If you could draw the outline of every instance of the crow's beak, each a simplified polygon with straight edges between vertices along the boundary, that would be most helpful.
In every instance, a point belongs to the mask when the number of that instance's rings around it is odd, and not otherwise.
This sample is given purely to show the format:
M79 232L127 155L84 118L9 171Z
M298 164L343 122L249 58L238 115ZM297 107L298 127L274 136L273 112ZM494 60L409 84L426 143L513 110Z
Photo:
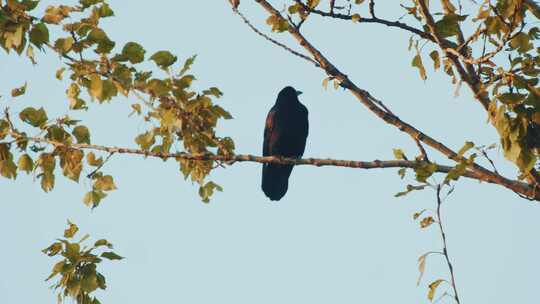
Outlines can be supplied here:
M299 96L304 93L301 91L296 91L297 96Z

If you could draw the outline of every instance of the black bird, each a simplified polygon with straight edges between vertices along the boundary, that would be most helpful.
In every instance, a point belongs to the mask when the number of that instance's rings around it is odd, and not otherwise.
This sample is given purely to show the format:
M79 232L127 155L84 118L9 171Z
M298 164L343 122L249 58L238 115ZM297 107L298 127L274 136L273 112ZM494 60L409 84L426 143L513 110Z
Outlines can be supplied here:
M298 96L302 93L289 86L287 86L279 92L276 102L267 115L264 133L263 152L263 156L280 156L294 158L300 158L304 153L308 131L308 110L303 104L299 102ZM288 187L288 181L294 165L263 164L262 177L262 189L266 196L272 200L279 200L286 194Z

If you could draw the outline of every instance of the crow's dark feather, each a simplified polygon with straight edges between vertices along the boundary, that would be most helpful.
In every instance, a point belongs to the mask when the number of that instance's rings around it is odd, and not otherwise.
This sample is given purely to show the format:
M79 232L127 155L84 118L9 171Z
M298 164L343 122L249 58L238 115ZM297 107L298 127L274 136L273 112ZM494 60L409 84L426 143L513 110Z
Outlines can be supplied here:
M263 151L263 156L279 156L296 158L300 158L304 153L308 131L308 112L306 107L298 101L297 91L290 87L286 87L279 93L275 104L269 112L266 121L264 134ZM264 193L272 200L279 200L286 194L288 187L288 180L293 169L293 165L263 164L262 179L262 188Z

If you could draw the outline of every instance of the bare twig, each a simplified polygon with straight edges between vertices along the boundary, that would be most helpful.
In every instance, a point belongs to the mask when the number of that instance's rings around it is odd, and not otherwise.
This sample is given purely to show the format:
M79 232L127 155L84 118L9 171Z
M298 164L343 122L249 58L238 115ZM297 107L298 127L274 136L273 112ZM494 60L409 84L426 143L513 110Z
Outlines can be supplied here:
M296 56L308 61L318 67L320 67L319 66L318 62L309 57L294 50L263 33L254 26L239 10L234 11L239 15L244 22L256 33L267 40L276 45L282 48Z
M428 159L427 153L423 146L419 140L415 138L415 141L420 151L422 159L427 162L429 162L429 157Z
M421 30L408 25L402 22L398 21L391 21L375 17L374 18L372 14L372 18L360 18L359 23L375 23L385 25L389 27L399 28L408 31L421 37L429 40L434 41L432 35ZM331 11L327 12L315 9L310 9L305 3L300 0L293 0L297 3L303 7L307 11L324 17L328 17L337 19L348 20L352 20L352 15L348 14L335 13Z
M369 9L370 15L371 15L373 19L378 19L375 14L375 2L374 0L370 0L369 5Z
M106 159L97 167L90 173L87 176L87 178L92 178L110 159L114 154L116 152L110 152Z
M437 212L438 222L442 238L443 244L443 254L447 262L451 278L451 285L453 289L454 294L454 298L458 304L460 304L458 293L455 281L454 269L449 257L445 231L444 231L441 214L441 207L442 203L440 195L441 189L441 185L437 185L436 193L437 199Z

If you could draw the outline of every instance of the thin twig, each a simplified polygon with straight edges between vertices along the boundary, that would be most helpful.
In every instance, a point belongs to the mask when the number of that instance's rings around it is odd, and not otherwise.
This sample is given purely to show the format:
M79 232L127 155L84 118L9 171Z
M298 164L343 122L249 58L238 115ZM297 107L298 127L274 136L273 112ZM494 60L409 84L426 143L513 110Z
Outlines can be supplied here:
M415 138L415 141L420 151L422 159L427 162L429 162L429 157L428 159L427 153L420 141L421 140L419 140Z
M308 61L313 64L317 67L319 67L319 63L311 58L294 50L263 33L254 26L239 10L234 11L239 15L244 22L256 33L267 40L276 45L282 48L296 56Z
M370 0L369 5L369 9L370 15L371 15L373 19L377 19L377 18L375 14L375 2L374 0Z
M440 195L441 189L441 185L439 184L436 189L437 203L437 212L438 222L442 238L443 244L443 254L445 257L450 272L451 280L451 285L453 289L454 293L454 297L457 303L460 304L458 293L455 281L454 269L449 257L446 236L443 226L441 214L441 207L442 203Z
M93 171L87 175L87 178L91 178L106 164L115 153L116 152L110 152L109 154L103 162L96 168Z
M416 34L425 39L435 41L432 35L421 30L408 25L402 22L398 21L391 21L375 17L370 18L360 18L357 23L374 23L381 24L385 25L389 27L399 28L410 32ZM297 3L302 6L305 10L320 16L324 17L328 17L337 19L348 20L352 20L352 16L349 12L348 14L335 13L331 11L327 12L315 9L311 9L303 2L299 0L293 0Z

